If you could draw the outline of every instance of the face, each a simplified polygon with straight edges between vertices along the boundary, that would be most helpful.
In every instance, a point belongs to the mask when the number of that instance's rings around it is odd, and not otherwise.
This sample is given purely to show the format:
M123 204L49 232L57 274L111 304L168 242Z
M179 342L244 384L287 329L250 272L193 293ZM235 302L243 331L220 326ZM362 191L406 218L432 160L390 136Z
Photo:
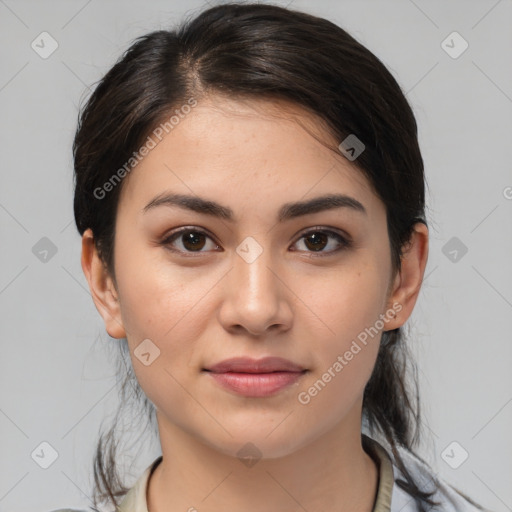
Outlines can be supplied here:
M126 176L118 208L114 260L119 308L116 322L122 327L117 337L126 335L136 376L145 393L157 408L160 432L181 431L224 453L234 455L249 439L269 458L286 455L332 431L348 425L359 428L363 390L374 368L382 330L389 329L391 303L387 292L393 278L385 206L353 163L322 145L312 134L328 138L313 117L293 106L276 102L227 99L215 96L201 102ZM298 365L303 372L235 378L218 377L205 370L226 359L240 356L258 359L269 356L281 357ZM188 207L153 200L174 193L209 202L200 212L191 201ZM312 200L339 194L337 201L312 204Z

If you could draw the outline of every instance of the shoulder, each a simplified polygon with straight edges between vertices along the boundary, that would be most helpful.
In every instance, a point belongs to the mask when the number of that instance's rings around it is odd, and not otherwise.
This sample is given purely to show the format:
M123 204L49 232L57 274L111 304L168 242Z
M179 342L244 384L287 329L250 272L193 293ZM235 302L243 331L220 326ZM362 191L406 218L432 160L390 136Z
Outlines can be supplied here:
M440 504L431 508L431 512L485 512L485 509L474 503L460 491L436 474L434 470L428 465L406 449L400 448L398 449L406 467L413 477L422 491L429 492L435 491L431 499ZM392 507L391 512L398 510L402 510L402 512L416 512L417 508L409 494L395 483L393 490ZM404 479L404 476L393 460L393 467L395 479ZM406 503L410 503L408 507L404 507Z
M430 512L490 512L474 503L453 486L438 476L432 467L427 464L414 454L399 446L398 451L407 470L413 478L420 490L424 492L433 492L432 499L439 505L429 508ZM397 484L397 480L406 480L397 464L391 448L386 440L379 437L372 439L379 449L381 459L387 457L391 463L392 473L390 489L390 507L386 509L392 512L418 512L419 508L415 499Z

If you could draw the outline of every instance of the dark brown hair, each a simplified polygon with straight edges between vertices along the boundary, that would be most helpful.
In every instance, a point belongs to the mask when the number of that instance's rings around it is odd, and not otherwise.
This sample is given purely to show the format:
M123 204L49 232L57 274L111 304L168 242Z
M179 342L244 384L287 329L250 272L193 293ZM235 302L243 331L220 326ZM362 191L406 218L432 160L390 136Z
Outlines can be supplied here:
M115 283L113 257L116 213L122 181L100 199L97 192L143 143L154 128L193 97L198 101L207 94L222 94L234 97L286 100L313 113L339 143L352 133L365 144L365 149L354 162L370 183L386 207L388 232L394 273L399 271L402 252L410 240L414 224L425 221L425 183L423 162L418 143L416 122L412 111L397 82L378 58L339 26L319 17L273 5L231 3L210 8L185 22L177 30L159 30L138 38L101 80L81 111L73 147L75 178L74 213L77 228L81 236L88 227L92 229L97 249ZM431 507L437 483L433 479L433 488L428 492L419 488L402 460L398 446L412 452L420 437L420 413L416 368L404 342L402 330L383 332L375 369L364 391L363 416L371 432L383 435L391 447L396 463L406 478L396 483L413 496L423 512ZM94 504L108 500L117 506L117 499L127 492L117 469L116 425L121 409L129 403L127 390L133 389L133 396L154 428L154 407L139 389L129 361L127 343L119 342L123 364L119 368L124 378L116 420L110 430L99 438L94 463Z

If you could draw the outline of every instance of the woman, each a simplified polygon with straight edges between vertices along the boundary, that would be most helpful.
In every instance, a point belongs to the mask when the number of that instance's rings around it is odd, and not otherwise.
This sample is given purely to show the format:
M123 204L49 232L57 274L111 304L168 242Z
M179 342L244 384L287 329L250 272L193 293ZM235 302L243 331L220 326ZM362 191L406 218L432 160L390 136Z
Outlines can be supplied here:
M419 435L420 413L416 389L409 389L408 368L413 368L402 333L420 291L428 254L428 230L425 218L424 175L415 118L395 79L376 57L341 28L324 19L272 5L228 4L207 9L175 31L158 31L139 38L103 78L82 111L74 143L76 225L82 237L82 265L94 301L109 334L129 361L120 406L133 385L150 422L156 419L162 453L128 489L117 471L115 427L99 440L95 461L94 507L105 501L122 511L149 512L241 509L245 511L372 511L483 510L438 477L413 451Z

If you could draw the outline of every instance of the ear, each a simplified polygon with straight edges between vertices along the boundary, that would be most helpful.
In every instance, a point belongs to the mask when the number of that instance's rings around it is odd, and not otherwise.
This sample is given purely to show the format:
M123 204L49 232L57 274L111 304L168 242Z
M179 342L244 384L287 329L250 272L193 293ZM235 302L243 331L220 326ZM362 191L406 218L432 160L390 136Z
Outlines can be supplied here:
M91 229L87 229L82 236L82 246L81 263L83 271L87 279L93 300L98 311L104 320L107 332L111 337L120 339L126 337L126 332L123 325L121 316L120 305L114 283L112 278L105 267L98 254L92 231Z
M385 331L395 329L402 326L411 315L421 288L428 257L428 248L429 242L428 229L425 224L419 222L414 225L414 229L409 243L405 248L404 252L401 258L401 268L395 277L394 282L387 303L387 309L395 312L395 317L386 322L386 326Z

